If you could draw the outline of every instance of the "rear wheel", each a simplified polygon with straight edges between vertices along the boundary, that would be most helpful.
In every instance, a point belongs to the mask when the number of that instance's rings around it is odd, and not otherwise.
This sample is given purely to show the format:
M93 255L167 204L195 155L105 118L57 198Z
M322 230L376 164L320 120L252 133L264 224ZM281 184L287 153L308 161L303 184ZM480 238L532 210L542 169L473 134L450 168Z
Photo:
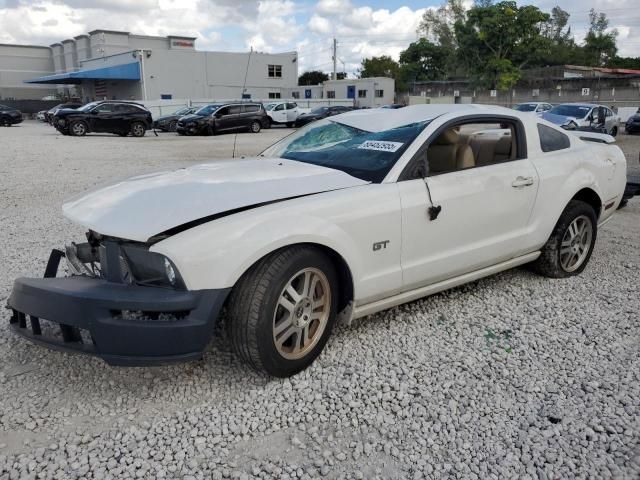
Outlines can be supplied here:
M253 121L250 125L250 130L252 133L256 133L260 132L261 128L261 125L259 121Z
M7 117L0 117L0 126L9 127L13 124L12 123L11 120Z
M84 136L87 132L87 126L84 122L80 121L75 121L70 124L69 129L70 134L74 136Z
M131 125L131 129L130 129L132 136L137 137L142 137L145 135L146 131L145 125L141 122L135 122Z
M571 200L564 210L549 239L542 249L541 255L533 264L534 269L543 275L553 278L563 278L579 274L584 270L591 256L597 235L597 218L594 209L587 203L577 200Z
M331 261L318 249L305 246L296 246L273 253L259 262L246 273L234 288L230 297L227 329L234 349L239 356L255 369L277 377L289 377L309 366L322 350L328 339L336 318L338 284L335 269Z

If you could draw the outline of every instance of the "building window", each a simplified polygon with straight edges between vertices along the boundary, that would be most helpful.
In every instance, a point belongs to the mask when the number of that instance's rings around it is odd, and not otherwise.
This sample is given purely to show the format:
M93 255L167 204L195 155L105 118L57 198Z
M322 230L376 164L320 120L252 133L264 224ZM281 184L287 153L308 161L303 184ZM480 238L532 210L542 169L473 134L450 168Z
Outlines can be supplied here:
M331 99L335 98L335 91L327 91L327 98Z
M268 65L268 77L271 78L282 78L282 65Z
M280 92L269 92L269 99L277 99L281 98L281 96Z
M291 96L293 97L291 98L299 99L300 97L300 92L296 91L292 91Z
M367 90L358 90L358 98L366 98Z
M378 98L383 98L384 96L384 90L376 90L375 92L375 96Z

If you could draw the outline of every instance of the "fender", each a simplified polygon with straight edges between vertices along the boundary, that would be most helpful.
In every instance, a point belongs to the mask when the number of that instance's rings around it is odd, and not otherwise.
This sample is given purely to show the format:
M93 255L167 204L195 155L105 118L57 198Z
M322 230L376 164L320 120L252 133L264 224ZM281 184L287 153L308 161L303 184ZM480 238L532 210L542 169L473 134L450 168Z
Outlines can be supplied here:
M329 192L267 205L220 218L184 231L152 245L150 250L167 256L177 266L189 290L225 288L233 287L239 278L257 261L275 250L291 245L303 243L316 244L333 250L345 261L353 280L354 299L368 301L400 289L402 281L400 262L401 235L399 195L395 184L377 184L354 188L363 189L359 195L352 195L351 189ZM386 242L386 248L374 249L375 242Z

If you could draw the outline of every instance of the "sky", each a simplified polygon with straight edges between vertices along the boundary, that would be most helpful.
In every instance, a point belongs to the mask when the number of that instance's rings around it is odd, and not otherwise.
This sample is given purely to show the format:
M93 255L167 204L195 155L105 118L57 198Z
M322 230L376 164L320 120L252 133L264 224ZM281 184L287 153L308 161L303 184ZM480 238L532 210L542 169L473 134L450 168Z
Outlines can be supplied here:
M0 0L0 43L48 45L96 29L109 29L149 35L181 35L197 37L196 48L201 50L246 51L250 49L267 52L299 51L299 73L308 70L332 71L331 51L332 39L336 37L338 44L338 71L346 71L352 76L357 74L363 58L380 55L389 55L397 59L401 50L417 39L416 30L426 9L437 7L442 1L425 0L151 0ZM588 14L590 7L605 12L610 19L610 26L618 31L619 55L640 57L640 9L636 0L540 0L519 3L533 4L547 12L558 3L571 14L570 24L577 41L581 42L588 28Z

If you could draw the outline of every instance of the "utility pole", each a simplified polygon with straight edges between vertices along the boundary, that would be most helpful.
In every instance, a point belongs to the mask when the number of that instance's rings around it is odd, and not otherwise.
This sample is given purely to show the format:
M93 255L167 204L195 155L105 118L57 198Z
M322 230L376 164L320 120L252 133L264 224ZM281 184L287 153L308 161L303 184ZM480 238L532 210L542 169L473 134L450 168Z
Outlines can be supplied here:
M336 38L333 38L333 58L332 56L333 62L333 80L337 80L337 42Z

